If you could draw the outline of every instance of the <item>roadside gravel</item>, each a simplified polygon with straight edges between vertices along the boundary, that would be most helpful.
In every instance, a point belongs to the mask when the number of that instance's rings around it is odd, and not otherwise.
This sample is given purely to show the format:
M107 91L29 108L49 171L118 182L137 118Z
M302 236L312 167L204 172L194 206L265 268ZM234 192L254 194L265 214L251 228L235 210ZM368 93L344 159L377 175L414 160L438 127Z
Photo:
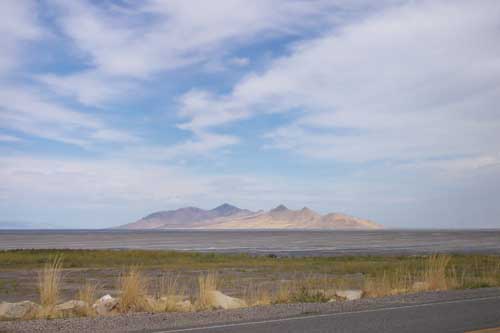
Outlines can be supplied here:
M65 319L0 322L0 332L77 332L81 333L94 332L150 332L160 329L168 329L227 323L274 319L310 314L318 314L355 311L433 302L493 296L500 296L500 288L485 288L471 290L436 292L428 292L415 294L394 296L379 298L369 298L353 301L326 303L316 303L284 304L246 308L235 310L227 310L186 313L163 313L159 314L137 313L110 317L88 318L75 318Z

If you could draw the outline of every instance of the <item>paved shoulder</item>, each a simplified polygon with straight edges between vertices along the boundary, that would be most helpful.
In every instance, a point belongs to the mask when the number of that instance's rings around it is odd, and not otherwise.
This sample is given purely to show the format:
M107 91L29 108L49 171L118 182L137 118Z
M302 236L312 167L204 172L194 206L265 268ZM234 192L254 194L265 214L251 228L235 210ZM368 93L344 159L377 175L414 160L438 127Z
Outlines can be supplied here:
M490 333L500 333L500 296L492 296L469 299L433 302L355 311L300 316L288 318L215 325L158 331L158 333L189 332L223 333L236 332L247 333L259 332L263 333L280 332L371 332L430 332L465 332Z

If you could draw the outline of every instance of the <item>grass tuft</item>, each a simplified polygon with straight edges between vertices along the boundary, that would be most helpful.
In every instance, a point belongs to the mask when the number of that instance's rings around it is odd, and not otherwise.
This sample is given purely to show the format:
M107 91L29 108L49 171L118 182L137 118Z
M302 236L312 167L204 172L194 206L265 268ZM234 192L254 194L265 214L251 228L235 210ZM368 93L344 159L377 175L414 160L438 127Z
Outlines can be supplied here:
M196 304L197 308L201 310L205 309L209 309L213 307L214 300L212 298L212 292L217 289L218 275L214 272L209 272L206 274L198 276L198 298Z
M150 310L147 298L148 285L148 281L137 266L132 266L126 272L121 274L118 280L118 289L120 297L119 309L122 313L133 311L146 311Z
M265 286L253 283L250 283L247 287L244 294L244 299L247 304L251 306L268 305L272 304L272 299L270 291Z
M447 290L451 286L450 282L447 277L447 268L450 262L451 258L449 255L431 255L427 260L425 267L423 277L424 275L423 281L427 287L428 290Z
M94 316L95 312L92 306L96 300L97 299L96 294L97 286L96 284L92 284L88 281L79 289L78 294L78 300L80 300L86 303L86 306L82 314L82 315L87 316Z
M39 272L38 281L38 288L39 292L41 309L39 315L41 318L49 318L56 315L54 309L58 302L60 297L60 292L62 280L62 264L63 266L62 256L55 256L50 262L46 263L42 270Z
M158 285L157 292L154 303L153 308L153 312L170 312L185 311L186 309L178 304L184 300L185 293L185 289L180 285L179 280L180 274L169 274L167 275L163 275L158 281Z

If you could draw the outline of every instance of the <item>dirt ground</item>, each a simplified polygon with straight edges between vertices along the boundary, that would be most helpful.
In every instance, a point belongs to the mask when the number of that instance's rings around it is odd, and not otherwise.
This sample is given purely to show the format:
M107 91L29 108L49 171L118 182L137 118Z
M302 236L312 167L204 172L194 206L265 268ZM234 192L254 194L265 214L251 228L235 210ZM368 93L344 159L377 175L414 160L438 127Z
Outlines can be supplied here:
M272 270L241 268L216 270L218 281L219 289L232 296L243 297L253 287L258 286L272 291L281 281L295 280L299 278L312 276L307 272L283 272ZM97 285L97 295L101 296L107 294L116 295L116 288L119 277L123 271L115 268L108 269L65 269L63 273L63 280L61 292L61 300L74 299L82 286L88 281ZM0 301L13 302L25 300L38 301L38 277L39 271L35 269L13 269L11 270L0 270ZM141 270L149 281L149 294L154 294L158 287L158 282L164 274L176 276L179 285L187 295L194 296L197 292L197 278L207 271L193 270L172 271L156 268ZM351 287L360 287L363 279L362 274L352 274L348 279ZM335 276L322 274L320 278L335 278Z

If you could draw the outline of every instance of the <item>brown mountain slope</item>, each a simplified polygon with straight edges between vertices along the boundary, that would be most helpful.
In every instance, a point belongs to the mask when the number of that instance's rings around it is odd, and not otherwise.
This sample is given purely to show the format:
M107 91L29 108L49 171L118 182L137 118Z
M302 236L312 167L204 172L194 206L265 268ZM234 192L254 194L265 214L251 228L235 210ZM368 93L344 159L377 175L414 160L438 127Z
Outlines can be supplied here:
M183 208L171 211L164 211L151 214L135 222L119 227L125 229L340 229L379 229L383 227L374 222L338 213L331 213L323 216L306 207L299 210L291 210L281 205L267 212L262 211L254 212L238 208L227 203L211 210L205 210L194 207Z
M267 212L263 212L255 214L238 217L228 217L212 220L207 227L211 229L336 229L340 230L367 229L381 229L382 226L374 222L353 217L344 214L332 213L323 216L305 207L300 210L291 210L281 205Z
M205 210L195 207L187 207L169 211L162 211L151 214L135 222L118 227L124 229L150 229L191 228L195 226L203 226L204 222L228 216L239 216L251 213L250 211L235 207L226 203L219 206L211 210Z

